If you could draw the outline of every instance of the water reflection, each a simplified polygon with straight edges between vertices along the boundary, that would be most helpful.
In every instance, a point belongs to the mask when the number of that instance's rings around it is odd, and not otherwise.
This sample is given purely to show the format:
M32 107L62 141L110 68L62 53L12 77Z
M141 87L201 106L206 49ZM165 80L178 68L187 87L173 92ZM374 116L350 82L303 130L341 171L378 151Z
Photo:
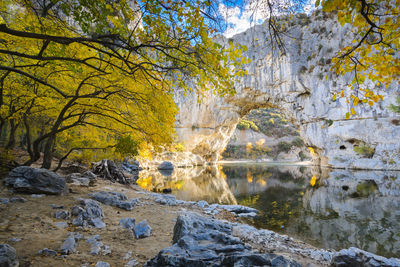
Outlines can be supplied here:
M171 188L173 193L180 199L191 200L198 200L203 199L211 203L226 203L233 204L237 203L256 208L261 211L261 215L257 218L250 222L257 227L269 229L292 236L320 247L338 249L354 246L381 255L389 257L400 255L400 172L349 171L343 170L330 171L326 169L281 165L273 166L265 164L229 164L204 168L188 169L176 169L168 178L157 172L141 172L139 182L144 188L155 191L160 191L165 188ZM315 177L316 181L314 187L310 183L311 177Z
M137 183L143 188L152 191L161 192L165 189L171 189L173 194L177 196L178 199L187 200L205 200L210 203L237 204L236 199L229 187L226 180L226 177L220 167L216 166L212 166L193 168L180 168L174 169L172 173L167 176L165 176L158 171L141 171Z

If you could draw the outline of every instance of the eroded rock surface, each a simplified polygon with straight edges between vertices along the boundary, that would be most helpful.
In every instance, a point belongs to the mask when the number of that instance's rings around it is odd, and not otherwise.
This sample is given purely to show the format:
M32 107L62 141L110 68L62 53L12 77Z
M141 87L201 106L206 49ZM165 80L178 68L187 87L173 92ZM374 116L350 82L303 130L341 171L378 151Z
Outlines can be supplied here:
M13 188L14 191L22 193L37 194L42 194L57 195L66 194L68 189L66 185L65 180L55 173L49 170L30 167L24 166L19 167L15 168L10 172L5 180L5 185Z
M102 191L98 192L89 194L92 198L104 204L114 206L128 211L132 210L137 203L138 203L138 199L128 199L125 194L117 192L111 192L113 191L107 192Z
M287 36L281 35L286 48L286 56L280 56L272 50L269 41L268 25L258 25L233 37L231 41L247 46L248 50L243 54L252 61L243 67L248 73L235 84L236 95L223 98L219 98L211 93L207 94L198 101L198 96L193 94L188 96L176 95L175 100L180 111L177 117L177 130L180 140L185 146L187 150L199 155L209 161L215 161L226 146L240 118L247 114L250 110L264 107L268 108L273 107L279 108L300 130L300 134L306 145L314 148L314 159L316 163L338 167L348 167L366 169L399 169L400 163L399 143L400 129L398 122L399 116L386 108L394 102L398 93L398 83L394 82L386 89L367 79L364 85L383 96L383 101L371 108L368 104L361 104L354 107L357 114L347 121L344 116L351 109L351 103L347 103L345 98L333 100L333 94L349 85L354 77L350 74L339 77L331 71L331 59L339 49L349 44L354 39L349 24L342 26L322 13L309 17L295 16L292 25L288 26ZM362 143L374 152L367 154L356 150ZM346 89L345 96L351 96L352 91ZM222 44L228 41L221 39Z
M147 262L145 266L243 266L301 266L300 264L285 257L272 254L264 254L252 251L250 247L244 243L239 238L232 236L232 226L228 223L212 219L206 218L196 213L187 212L179 216L174 228L173 245L160 251L156 257Z
M104 214L98 201L90 199L80 199L79 202L80 206L74 206L71 211L71 215L73 216L72 223L75 226L80 226L84 227L93 226L97 228L103 228L107 226L102 220Z

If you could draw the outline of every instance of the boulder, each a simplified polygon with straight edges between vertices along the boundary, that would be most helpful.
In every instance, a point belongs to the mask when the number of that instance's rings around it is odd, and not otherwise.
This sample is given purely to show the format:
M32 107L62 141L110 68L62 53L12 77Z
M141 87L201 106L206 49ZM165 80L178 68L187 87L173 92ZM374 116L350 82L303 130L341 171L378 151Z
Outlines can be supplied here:
M264 254L254 251L247 245L238 238L232 235L232 227L229 223L204 217L198 213L186 212L179 216L174 228L173 239L173 245L160 251L156 257L147 262L145 266L149 267L162 266L261 266L287 266L296 267L301 265L296 262L281 256L273 254Z
M49 170L36 168L25 166L22 166L15 168L10 172L5 180L5 185L13 188L14 191L23 193L38 194L42 194L57 195L66 194L68 190L64 179L57 174Z
M373 267L400 267L400 259L391 258L389 259L362 250L354 247L349 247L351 248L341 250L334 255L331 261L331 266L340 267L360 266Z
M148 224L146 220L144 220L134 226L133 231L134 234L136 239L140 239L143 238L148 237L151 235L151 231L152 229Z
M132 210L137 203L139 199L128 199L124 194L117 192L111 192L113 191L107 192L102 191L98 192L89 194L89 196L98 201L104 204L114 206L128 211Z
M174 167L172 163L168 161L166 161L162 162L158 167L158 170L173 170L174 168Z
M19 262L17 258L16 250L14 248L7 244L0 244L0 266L9 267L17 267L19 266Z
M71 211L71 215L75 217L72 221L72 225L86 227L89 225L91 225L97 228L103 228L107 225L101 220L104 216L103 212L100 206L99 202L91 199L80 199L78 203L82 206L74 206Z

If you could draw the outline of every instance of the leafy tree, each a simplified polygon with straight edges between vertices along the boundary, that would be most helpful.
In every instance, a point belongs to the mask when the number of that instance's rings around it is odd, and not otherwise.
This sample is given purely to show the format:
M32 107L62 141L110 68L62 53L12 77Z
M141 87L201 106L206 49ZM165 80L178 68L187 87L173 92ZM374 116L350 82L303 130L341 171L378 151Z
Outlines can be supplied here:
M367 0L323 0L317 1L316 6L322 5L323 11L335 13L339 22L342 26L347 23L351 24L356 37L353 41L352 45L344 47L332 61L334 71L338 74L353 73L354 78L350 87L354 92L350 97L352 108L346 115L346 119L355 114L354 107L361 103L367 103L370 107L384 98L379 93L379 89L384 87L388 88L389 84L398 82L400 75L400 60L399 56L400 44L400 1L382 0L369 1ZM344 96L343 91L337 95ZM366 81L373 82L373 86Z
M150 0L138 3L134 1L107 1L87 0L69 1L57 0L49 1L5 0L0 3L0 118L1 128L7 121L11 125L10 136L14 136L17 123L23 122L26 148L31 158L24 164L29 165L39 160L43 151L43 167L50 168L53 152L69 154L84 149L105 149L117 145L119 136L128 136L133 143L143 141L158 144L170 142L176 110L171 94L177 90L184 93L190 90L212 90L219 95L234 93L233 88L234 77L243 73L239 67L229 71L229 66L241 65L240 50L231 43L226 48L214 42L208 34L214 30L207 11L211 1ZM196 88L190 86L196 81Z

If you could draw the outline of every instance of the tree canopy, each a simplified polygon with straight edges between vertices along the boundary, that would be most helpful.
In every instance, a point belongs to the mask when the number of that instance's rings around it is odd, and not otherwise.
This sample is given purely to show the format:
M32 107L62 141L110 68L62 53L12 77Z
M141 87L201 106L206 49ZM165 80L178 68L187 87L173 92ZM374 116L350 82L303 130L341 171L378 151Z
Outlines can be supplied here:
M7 147L13 147L18 126L25 126L18 132L31 158L24 164L29 165L41 158L40 152L44 152L43 167L50 168L52 156L56 153L61 158L63 153L81 153L85 151L119 147L118 151L126 151L117 142L128 141L139 143L143 140L155 145L171 142L176 110L172 97L177 88L183 93L189 90L210 90L219 95L233 93L233 78L242 73L241 68L228 68L241 63L240 50L232 44L225 48L210 39L211 24L206 22L207 16L204 12L209 2L191 1L160 1L156 0L140 2L123 0L115 1L82 0L74 1L41 0L35 1L7 0L0 3L0 111L1 127L9 123L11 133ZM197 87L193 88L190 82L196 81Z
M371 106L383 99L382 95L379 94L379 89L384 88L388 88L391 83L399 82L400 74L400 1L382 0L375 1L361 0L354 1L354 0L324 0L316 2L316 6L321 5L324 12L336 12L338 21L342 26L347 23L352 24L352 29L356 37L349 46L344 47L333 60L333 69L337 74L342 75L346 73L353 73L354 78L349 88L354 92L350 95L351 109L346 115L346 119L357 113L354 108L360 103L366 103ZM334 100L338 96L343 96L343 93L334 94Z

